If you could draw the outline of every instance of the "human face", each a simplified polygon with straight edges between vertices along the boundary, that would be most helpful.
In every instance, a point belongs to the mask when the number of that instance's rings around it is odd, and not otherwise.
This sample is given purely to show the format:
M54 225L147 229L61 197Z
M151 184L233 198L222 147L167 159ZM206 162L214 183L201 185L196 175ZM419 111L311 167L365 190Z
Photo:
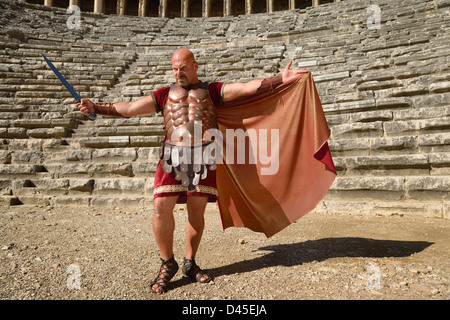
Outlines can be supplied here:
M184 88L185 88L198 82L197 72L198 68L198 63L194 60L181 56L175 56L172 60L172 67L174 76L177 84Z

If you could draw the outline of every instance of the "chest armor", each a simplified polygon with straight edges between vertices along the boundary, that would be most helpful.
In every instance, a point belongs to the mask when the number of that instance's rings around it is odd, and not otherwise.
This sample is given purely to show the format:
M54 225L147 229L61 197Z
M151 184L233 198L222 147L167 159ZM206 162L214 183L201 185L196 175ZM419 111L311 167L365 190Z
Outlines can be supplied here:
M204 143L205 133L208 129L217 128L217 110L211 99L208 89L209 83L200 83L200 84L188 90L183 88L176 84L172 84L169 91L168 98L163 110L163 114L165 121L165 127L167 134L166 143L178 146L188 146L201 145Z

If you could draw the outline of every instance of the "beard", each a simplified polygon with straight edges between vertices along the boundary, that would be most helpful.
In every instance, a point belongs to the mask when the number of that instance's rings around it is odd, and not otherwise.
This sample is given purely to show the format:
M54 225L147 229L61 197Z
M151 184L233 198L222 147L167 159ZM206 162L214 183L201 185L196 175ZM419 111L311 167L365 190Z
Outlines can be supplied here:
M182 87L188 87L190 83L189 84L189 80L184 76L180 76L182 77L177 77L176 80L177 84L178 84Z

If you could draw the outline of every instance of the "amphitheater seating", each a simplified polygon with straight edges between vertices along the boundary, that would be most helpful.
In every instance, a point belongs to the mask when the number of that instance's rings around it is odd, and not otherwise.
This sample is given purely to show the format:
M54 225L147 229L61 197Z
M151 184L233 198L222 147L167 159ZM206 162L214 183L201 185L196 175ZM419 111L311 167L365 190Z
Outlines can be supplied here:
M172 81L170 57L174 50L182 46L192 49L200 64L199 76L205 81L245 81L279 74L290 59L295 67L309 70L313 74L331 132L329 143L339 176L316 211L329 213L389 214L416 214L433 217L450 218L450 91L449 16L450 0L377 1L381 13L380 28L369 28L367 8L372 4L369 0L349 0L298 10L220 18L150 18L84 13L81 30L69 30L66 26L66 10L6 0L0 0L0 24L4 25L0 33L0 204L111 206L147 206L152 200L153 176L164 133L162 117L152 114L130 119L117 119L101 116L94 122L88 121L73 107L73 100L41 59L40 52L45 52L79 93L96 101L133 101Z

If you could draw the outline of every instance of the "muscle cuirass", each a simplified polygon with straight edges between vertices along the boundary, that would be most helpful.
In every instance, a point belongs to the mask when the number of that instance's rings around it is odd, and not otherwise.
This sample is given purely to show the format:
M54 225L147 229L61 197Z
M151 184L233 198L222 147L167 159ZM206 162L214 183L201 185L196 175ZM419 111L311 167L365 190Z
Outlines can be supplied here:
M166 143L179 146L185 146L202 145L204 142L204 134L208 129L217 128L217 110L210 97L208 89L208 83L201 83L189 90L183 88L176 84L172 84L169 91L168 98L163 110L163 114L165 121L165 127L167 134Z
M201 179L205 179L207 175L207 169L212 170L216 170L217 145L212 142L207 130L217 128L217 110L209 94L208 83L201 83L188 90L183 88L176 84L171 85L166 103L163 110L163 114L165 121L165 128L167 135L164 145L160 148L160 159L164 172L169 173L174 171L175 179L181 181L183 186L187 187L188 191L194 192Z

